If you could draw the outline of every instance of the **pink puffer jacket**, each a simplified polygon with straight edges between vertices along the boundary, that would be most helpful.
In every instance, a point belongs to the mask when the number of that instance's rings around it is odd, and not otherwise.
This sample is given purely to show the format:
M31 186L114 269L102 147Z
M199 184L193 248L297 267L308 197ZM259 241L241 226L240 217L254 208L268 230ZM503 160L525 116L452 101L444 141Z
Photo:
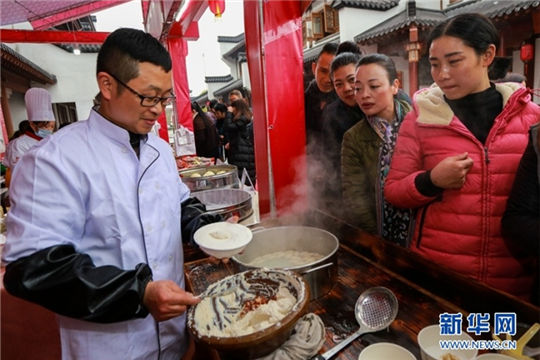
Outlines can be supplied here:
M440 265L476 279L494 287L524 298L530 295L534 274L526 273L522 259L516 259L510 253L501 235L501 220L520 159L527 144L529 127L540 120L540 108L531 102L529 92L517 84L503 83L496 86L503 97L503 110L496 119L484 146L457 118L444 100L442 91L436 86L418 91L414 97L414 109L407 116L402 124L385 187L385 196L389 202L399 207L417 209L416 224L411 249ZM414 180L418 174L431 169L446 157L460 154L467 152L474 162L462 189L447 189L438 197L426 197L417 191Z

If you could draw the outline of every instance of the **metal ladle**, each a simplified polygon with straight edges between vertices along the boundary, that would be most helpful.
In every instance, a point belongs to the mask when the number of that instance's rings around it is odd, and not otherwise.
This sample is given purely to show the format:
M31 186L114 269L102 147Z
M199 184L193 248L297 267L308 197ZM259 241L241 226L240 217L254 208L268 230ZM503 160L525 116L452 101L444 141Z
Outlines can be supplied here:
M372 287L362 293L359 297L355 305L355 318L360 326L358 330L341 342L326 352L313 358L317 360L328 360L361 335L367 333L379 331L387 327L393 322L397 315L398 311L398 301L392 291L384 287Z

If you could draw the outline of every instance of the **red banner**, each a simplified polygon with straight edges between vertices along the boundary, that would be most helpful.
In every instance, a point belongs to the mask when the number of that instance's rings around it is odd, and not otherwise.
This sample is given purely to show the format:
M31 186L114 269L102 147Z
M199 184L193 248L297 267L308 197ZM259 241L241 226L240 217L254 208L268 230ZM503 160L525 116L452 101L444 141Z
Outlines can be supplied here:
M264 3L264 29L263 40L265 51L265 65L268 118L268 128L277 211L279 215L289 212L302 212L306 210L307 203L305 199L307 194L305 144L305 130L303 84L303 68L301 8L301 3L297 1L269 1Z
M191 111L188 80L187 75L186 63L185 59L187 55L187 42L180 38L169 38L168 43L168 48L172 58L173 68L173 86L176 99L176 107L178 119L178 123L193 131L193 120Z

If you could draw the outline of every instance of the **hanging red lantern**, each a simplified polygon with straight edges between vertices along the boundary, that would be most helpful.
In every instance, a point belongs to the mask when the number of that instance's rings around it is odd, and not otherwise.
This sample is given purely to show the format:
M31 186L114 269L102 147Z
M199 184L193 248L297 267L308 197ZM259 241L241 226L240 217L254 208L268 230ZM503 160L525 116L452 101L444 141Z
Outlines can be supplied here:
M216 18L220 18L223 13L225 10L225 0L208 0L208 4L211 11L214 14Z
M528 43L523 43L521 46L520 53L520 57L523 62L528 62L534 59L534 47L532 44Z

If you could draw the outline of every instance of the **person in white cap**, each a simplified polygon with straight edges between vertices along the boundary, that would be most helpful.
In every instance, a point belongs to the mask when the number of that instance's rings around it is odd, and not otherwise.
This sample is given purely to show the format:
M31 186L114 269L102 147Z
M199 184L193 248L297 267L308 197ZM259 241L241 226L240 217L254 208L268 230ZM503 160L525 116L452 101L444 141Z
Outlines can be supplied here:
M3 163L8 169L6 176L6 185L9 186L12 172L14 167L20 158L29 150L39 143L40 140L52 134L55 126L55 118L52 109L51 98L49 93L46 89L40 88L30 88L25 95L25 101L28 119L31 130L26 131L20 136L9 143L6 152Z

